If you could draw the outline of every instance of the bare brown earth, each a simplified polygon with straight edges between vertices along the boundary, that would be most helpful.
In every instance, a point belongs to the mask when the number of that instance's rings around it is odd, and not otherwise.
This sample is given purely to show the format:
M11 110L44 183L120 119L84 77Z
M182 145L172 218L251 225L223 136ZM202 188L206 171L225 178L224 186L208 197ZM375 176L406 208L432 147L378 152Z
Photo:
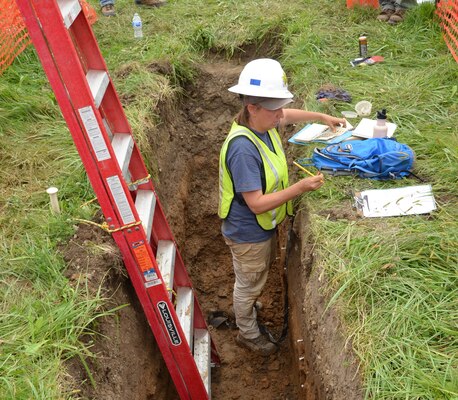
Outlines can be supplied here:
M230 254L220 235L220 222L216 214L219 149L239 107L238 99L225 89L236 82L242 67L239 63L216 59L200 67L199 77L193 85L185 88L184 98L160 105L161 124L150 131L150 143L153 149L157 191L193 283L205 316L216 310L231 311L233 278ZM288 265L289 307L289 334L276 355L267 358L255 355L235 345L234 338L238 331L224 325L211 331L222 361L221 366L212 369L212 398L217 400L236 399L291 399L362 399L357 366L350 349L346 348L338 315L332 310L325 312L326 302L320 291L324 281L321 271L314 267L312 241L307 230L307 212L303 211L295 219ZM93 327L97 333L83 339L92 344L93 357L87 357L86 361L91 377L78 359L68 361L68 371L78 397L86 399L174 400L178 397L159 350L123 267L115 245L111 238L93 226L81 225L63 252L69 266L67 275L73 283L82 276L88 279L92 291L102 285L104 295L110 298L109 308L126 305L111 316L98 320ZM283 321L283 293L282 276L284 269L287 223L280 232L279 258L271 270L266 288L260 300L264 306L258 317L276 336L280 333ZM155 71L168 71L163 65L151 65Z

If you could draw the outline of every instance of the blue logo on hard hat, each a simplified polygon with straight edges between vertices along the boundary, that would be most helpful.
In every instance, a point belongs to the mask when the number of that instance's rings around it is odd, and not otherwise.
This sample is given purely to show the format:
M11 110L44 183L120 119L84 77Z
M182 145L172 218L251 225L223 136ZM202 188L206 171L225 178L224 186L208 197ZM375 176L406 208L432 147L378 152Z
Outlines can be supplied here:
M261 80L255 79L250 79L250 85L259 86L261 86Z

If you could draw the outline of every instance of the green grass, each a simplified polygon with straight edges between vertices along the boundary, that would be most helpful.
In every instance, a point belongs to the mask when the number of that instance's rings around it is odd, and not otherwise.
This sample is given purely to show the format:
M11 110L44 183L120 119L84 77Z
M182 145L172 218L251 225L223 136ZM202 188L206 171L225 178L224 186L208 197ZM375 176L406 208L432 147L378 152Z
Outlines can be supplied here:
M314 219L315 229L320 235L322 247L320 260L330 277L331 286L328 290L332 304L343 298L345 306L341 308L350 331L349 336L358 355L361 359L365 376L368 397L377 399L408 398L453 398L457 389L456 360L456 350L458 343L456 324L458 317L457 284L457 255L458 235L447 215L439 211L439 217L433 221L423 217L415 217L404 220L368 221L349 224L321 219ZM336 241L343 246L335 246Z
M454 399L458 398L457 358L457 248L458 243L457 214L458 136L457 65L444 44L431 4L421 5L409 13L405 22L395 27L375 22L376 10L360 8L346 10L344 0L261 1L169 0L169 6L153 10L139 9L144 23L144 40L134 41L130 23L133 13L139 10L131 0L116 0L116 18L100 18L93 28L140 148L147 160L152 151L146 137L160 120L155 107L161 102L171 102L182 93L182 85L194 79L197 65L205 60L209 48L228 58L252 44L271 43L271 51L283 64L296 97L304 100L307 109L338 114L363 99L373 102L373 109L387 108L389 119L398 124L397 137L415 150L417 157L415 172L432 185L439 209L430 217L420 216L352 221L326 219L324 210L350 208L352 190L403 186L418 183L412 180L380 182L343 177L327 179L324 189L307 196L313 231L317 238L318 262L328 276L329 307L339 305L349 338L359 359L367 399ZM0 78L0 257L2 264L0 275L0 392L4 398L69 398L62 361L73 356L86 357L91 351L78 340L83 332L90 332L98 316L105 314L103 295L90 296L83 280L76 288L63 277L65 266L57 248L72 236L76 218L91 219L98 208L93 204L82 206L94 196L55 99L33 49L29 47ZM313 96L321 86L329 83L343 88L353 95L352 104L318 103ZM353 68L348 63L358 55L358 36L367 34L370 54L385 56L384 64ZM57 217L50 214L46 187L58 186L63 213ZM151 66L161 61L170 67L167 76L157 74ZM288 148L300 157L309 155L309 147ZM97 10L99 1L90 0Z

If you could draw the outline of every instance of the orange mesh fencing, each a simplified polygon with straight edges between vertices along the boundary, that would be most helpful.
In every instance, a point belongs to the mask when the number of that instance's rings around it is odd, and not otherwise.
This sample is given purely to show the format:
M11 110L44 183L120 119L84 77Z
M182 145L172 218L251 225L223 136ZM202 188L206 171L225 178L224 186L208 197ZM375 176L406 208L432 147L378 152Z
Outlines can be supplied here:
M379 8L379 4L378 0L346 0L346 2L347 8L351 8L355 6L367 6L375 8Z
M26 27L15 1L9 0L0 0L0 36L1 40L0 47L0 75L12 63L16 56L20 54L31 42L27 32Z
M0 0L0 76L14 60L31 42L23 19L21 13L14 0ZM93 7L88 4L86 0L80 0L82 8L90 24L96 23L97 15Z
M87 0L80 0L80 3L84 13L85 13L86 17L87 18L90 25L94 24L97 20L97 14L93 7L89 4L88 5Z
M440 24L443 32L443 36L448 48L456 61L458 62L458 0L442 0L437 4L436 13L440 19Z

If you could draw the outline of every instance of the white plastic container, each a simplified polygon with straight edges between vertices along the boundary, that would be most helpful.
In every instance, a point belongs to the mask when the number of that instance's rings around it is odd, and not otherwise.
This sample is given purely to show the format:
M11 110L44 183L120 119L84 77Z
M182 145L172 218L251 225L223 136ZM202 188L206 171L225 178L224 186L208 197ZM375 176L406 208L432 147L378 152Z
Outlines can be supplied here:
M363 101L358 102L355 106L355 109L359 116L363 117L364 116L369 116L371 112L372 108L372 104L368 101L363 100Z

